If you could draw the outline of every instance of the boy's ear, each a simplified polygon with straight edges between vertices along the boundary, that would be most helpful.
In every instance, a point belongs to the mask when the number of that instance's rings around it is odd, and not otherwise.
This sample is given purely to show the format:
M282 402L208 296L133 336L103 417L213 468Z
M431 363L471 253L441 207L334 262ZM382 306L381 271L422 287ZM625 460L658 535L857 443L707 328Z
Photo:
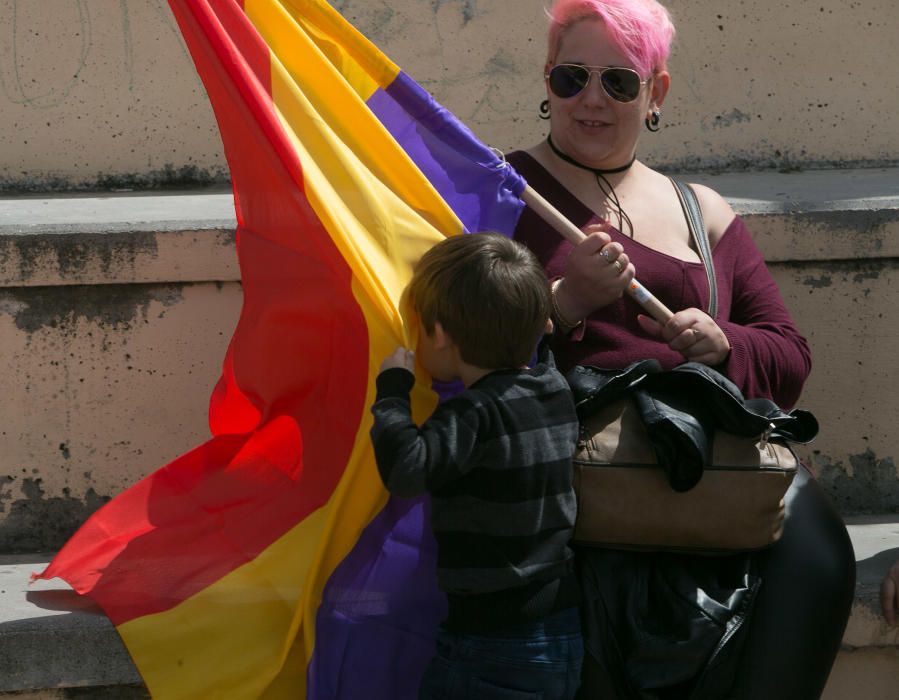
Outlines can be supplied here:
M554 325L552 320L549 317L546 321L544 328L544 334L551 335L554 330Z
M443 328L439 321L435 321L434 327L434 331L432 335L435 349L442 350L447 348L453 345L453 340Z

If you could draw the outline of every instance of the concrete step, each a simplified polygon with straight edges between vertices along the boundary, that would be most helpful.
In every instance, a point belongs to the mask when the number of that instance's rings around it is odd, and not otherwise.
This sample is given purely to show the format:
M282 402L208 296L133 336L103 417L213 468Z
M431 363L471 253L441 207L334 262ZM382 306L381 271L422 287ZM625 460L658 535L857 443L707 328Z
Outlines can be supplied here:
M674 176L713 187L731 203L735 211L752 223L752 229L770 262L834 261L864 257L887 258L899 256L899 168L861 168L785 172L688 173ZM230 190L211 189L169 193L127 192L76 195L0 197L0 241L8 254L0 256L0 285L84 284L95 280L87 274L91 257L100 257L104 249L86 250L67 267L64 254L56 261L30 258L26 254L62 251L61 244L69 239L53 239L48 236L96 234L146 234L152 241L167 233L233 231L236 222ZM167 274L137 273L138 277L129 277L125 260L109 260L105 267L106 281L176 281L206 279L238 279L233 260L216 256L210 266L199 272L170 265ZM137 262L158 265L156 251L136 248ZM21 249L27 256L14 255Z
M115 691L110 698L141 698L146 696L139 677L116 631L99 610L73 592L63 581L55 580L28 584L30 574L43 568L50 557L46 555L0 556L0 694L47 692L51 689L92 689L91 697L103 697L102 693ZM899 628L889 628L881 618L878 594L880 580L887 569L899 556L899 515L849 519L848 527L856 552L858 581L855 601L841 651L824 696L825 700L894 700L899 677Z
M39 582L29 586L29 575L44 568L51 557L45 555L21 555L13 557L0 555L0 694L28 691L34 693L66 688L117 689L109 698L150 697L142 689L142 681L116 631L102 612L89 601L79 596L61 581Z

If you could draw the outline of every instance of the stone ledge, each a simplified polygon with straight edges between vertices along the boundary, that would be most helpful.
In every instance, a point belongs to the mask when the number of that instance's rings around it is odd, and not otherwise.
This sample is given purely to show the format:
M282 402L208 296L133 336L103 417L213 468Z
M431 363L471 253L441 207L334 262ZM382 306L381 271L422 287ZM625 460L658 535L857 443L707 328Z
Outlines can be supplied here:
M147 284L239 281L240 275L234 247L235 216L232 194L213 190L165 194L116 193L105 196L56 196L43 198L34 196L0 199L0 287L118 284Z
M869 168L865 169L811 170L786 173L775 172L723 173L716 175L685 174L682 179L707 185L720 193L745 220L769 262L801 262L892 258L899 257L899 168Z
M829 169L788 172L745 172L712 174L685 174L682 179L707 185L722 194L738 212L745 215L764 214L785 214L844 211L869 211L899 208L899 168L858 168L854 169Z
M148 232L220 229L234 229L236 223L232 195L227 191L209 189L166 193L117 192L104 195L89 194L79 195L25 196L0 198L0 236L46 234Z
M31 286L124 283L150 283L239 280L233 248L233 234L236 224L231 194L216 189L165 194L119 193L104 195L0 198L0 286ZM684 179L709 185L723 194L747 221L769 262L784 262L899 258L899 168L870 169L685 175Z
M71 687L135 686L140 684L140 679L123 644L111 624L96 607L77 595L59 579L28 584L30 573L43 569L49 559L47 555L0 556L0 693ZM899 557L899 514L846 519L855 550L858 568L856 600L844 639L844 653L866 650L887 649L899 652L899 628L889 628L880 617L878 591L881 578L889 565Z
M124 646L112 625L98 608L76 594L60 580L28 584L31 573L43 569L50 558L45 555L0 556L0 692L35 690L65 687L115 686L140 684L141 680Z

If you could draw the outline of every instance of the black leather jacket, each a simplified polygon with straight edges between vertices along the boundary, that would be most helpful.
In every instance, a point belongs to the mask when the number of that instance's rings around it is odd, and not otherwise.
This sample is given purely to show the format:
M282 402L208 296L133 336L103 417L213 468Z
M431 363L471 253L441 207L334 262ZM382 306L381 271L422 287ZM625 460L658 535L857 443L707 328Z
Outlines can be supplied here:
M808 443L818 434L818 423L812 414L799 408L786 412L767 398L746 399L733 383L711 367L690 361L665 372L656 360L642 360L620 370L610 370L587 366L576 366L566 376L574 395L579 416L582 420L600 407L629 395L634 399L659 463L668 475L672 488L678 491L690 490L699 480L705 466L709 464L713 437L716 430L749 437L783 438L791 442Z

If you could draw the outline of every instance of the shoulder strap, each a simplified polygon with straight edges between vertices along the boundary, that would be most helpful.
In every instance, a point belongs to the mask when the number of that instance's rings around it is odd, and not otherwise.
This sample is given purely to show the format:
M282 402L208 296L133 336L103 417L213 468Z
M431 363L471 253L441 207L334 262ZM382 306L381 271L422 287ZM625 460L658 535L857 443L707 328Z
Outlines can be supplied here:
M717 312L717 287L713 261L707 232L705 228L699 203L695 193L690 185L669 177L672 183L680 201L691 235L704 265L707 275L710 290L708 314L715 319Z

